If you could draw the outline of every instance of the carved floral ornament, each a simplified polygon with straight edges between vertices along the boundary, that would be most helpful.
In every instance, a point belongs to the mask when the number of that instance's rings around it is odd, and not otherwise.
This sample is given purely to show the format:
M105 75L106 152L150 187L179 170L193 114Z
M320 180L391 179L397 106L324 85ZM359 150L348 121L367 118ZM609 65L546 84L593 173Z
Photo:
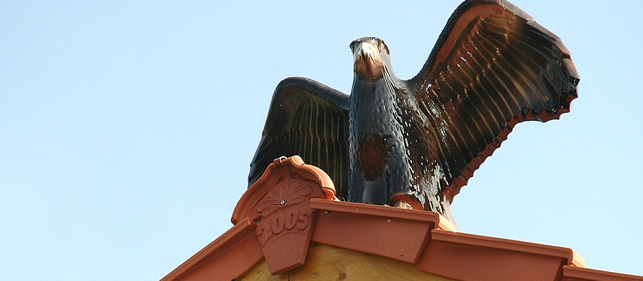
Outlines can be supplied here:
M286 158L276 158L260 179L252 185L240 199L233 213L232 222L234 224L246 217L258 223L262 220L262 217L269 216L276 210L298 204L307 204L308 199L313 198L322 198L337 201L336 192L332 181L324 171L314 166L305 164L301 158L297 155Z
M247 217L256 223L255 232L271 272L274 274L287 271L303 264L311 237L316 213L310 206L309 199L318 198L336 201L334 185L326 173L319 168L305 164L299 156L293 156L288 158L277 158L268 167L262 177L249 188L240 200L233 214L232 221L235 224Z
M273 212L281 207L285 207L302 202L307 199L312 190L309 186L296 186L297 182L285 181L276 186L257 206L257 211L264 215L269 215Z

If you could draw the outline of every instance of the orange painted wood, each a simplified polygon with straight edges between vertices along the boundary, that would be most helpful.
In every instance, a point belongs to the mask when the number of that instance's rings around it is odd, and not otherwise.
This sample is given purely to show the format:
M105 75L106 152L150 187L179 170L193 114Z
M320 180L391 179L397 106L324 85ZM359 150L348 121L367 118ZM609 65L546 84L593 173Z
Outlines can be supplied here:
M440 219L437 213L420 210L411 210L391 207L357 203L336 202L311 199L311 206L319 211L316 227L312 239L316 242L339 247L356 250L414 264L427 242L430 230L434 228Z
M431 232L431 240L416 264L420 270L447 277L462 280L558 280L562 273L562 266L570 264L573 259L573 253L571 249L492 237L461 233L455 233L437 230Z
M427 211L402 209L394 207L335 201L333 184L325 173L317 168L304 164L299 157L274 160L272 167L240 199L232 219L235 226L208 245L167 275L161 281L180 280L458 280L486 280L619 281L643 281L643 277L603 271L587 269L584 260L571 249L499 238L454 232L439 214Z
M560 281L643 281L643 276L637 276L619 273L610 272L578 267L572 266L563 266L563 275Z

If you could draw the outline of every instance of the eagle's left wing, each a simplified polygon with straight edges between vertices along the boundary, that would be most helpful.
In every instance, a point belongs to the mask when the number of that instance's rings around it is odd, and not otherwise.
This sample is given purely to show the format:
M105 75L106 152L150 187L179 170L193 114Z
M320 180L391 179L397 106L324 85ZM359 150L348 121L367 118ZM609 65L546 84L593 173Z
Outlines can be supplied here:
M413 90L418 107L426 120L423 125L426 135L427 146L436 148L433 159L445 174L440 189L450 202L484 160L499 146L516 123L526 120L546 121L557 118L570 109L570 102L577 97L577 86L579 78L569 52L558 37L537 23L527 14L510 3L500 0L467 0L453 13L427 61L417 76L408 81Z

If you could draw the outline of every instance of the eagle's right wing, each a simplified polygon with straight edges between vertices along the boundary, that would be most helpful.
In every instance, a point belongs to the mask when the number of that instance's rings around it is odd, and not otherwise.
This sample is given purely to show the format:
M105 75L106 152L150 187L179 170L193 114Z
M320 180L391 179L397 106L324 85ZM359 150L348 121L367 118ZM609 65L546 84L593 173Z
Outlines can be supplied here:
M268 165L275 159L284 156L299 155L306 163L319 167L327 173L333 181L337 190L337 196L341 199L345 199L349 181L348 124L348 114L349 96L341 92L310 79L298 77L291 77L280 82L275 90L259 145L250 166L250 172L248 178L248 186L252 185L263 173Z

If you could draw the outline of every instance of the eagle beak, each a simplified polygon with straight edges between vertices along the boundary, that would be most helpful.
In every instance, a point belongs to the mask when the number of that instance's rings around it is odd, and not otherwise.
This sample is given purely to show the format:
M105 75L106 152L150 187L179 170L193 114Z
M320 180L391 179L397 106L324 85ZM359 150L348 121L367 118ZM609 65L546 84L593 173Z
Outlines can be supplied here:
M368 81L376 81L383 77L383 76L386 71L386 64L383 60L382 55L377 45L368 41L354 41L351 45L354 57L354 72L361 80Z
M353 48L354 62L358 63L359 60L362 63L367 63L372 64L379 60L379 52L377 46L369 42L365 41L355 42L354 49Z

